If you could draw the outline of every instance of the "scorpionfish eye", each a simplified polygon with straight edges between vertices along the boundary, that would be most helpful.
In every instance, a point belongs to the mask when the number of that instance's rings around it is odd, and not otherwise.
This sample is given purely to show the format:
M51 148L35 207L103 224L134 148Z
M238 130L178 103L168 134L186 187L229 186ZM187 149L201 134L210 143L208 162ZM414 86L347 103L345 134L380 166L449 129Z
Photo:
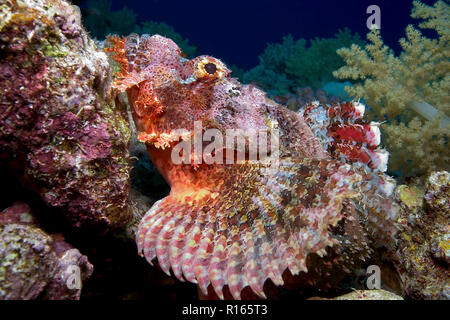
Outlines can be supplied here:
M214 74L217 70L217 68L215 64L213 63L207 63L204 67L205 71L210 74Z
M210 57L204 56L200 56L202 57L195 58L193 62L194 62L194 74L197 80L201 78L208 79L220 79L225 77L230 74L230 70L226 68L226 67L220 60Z

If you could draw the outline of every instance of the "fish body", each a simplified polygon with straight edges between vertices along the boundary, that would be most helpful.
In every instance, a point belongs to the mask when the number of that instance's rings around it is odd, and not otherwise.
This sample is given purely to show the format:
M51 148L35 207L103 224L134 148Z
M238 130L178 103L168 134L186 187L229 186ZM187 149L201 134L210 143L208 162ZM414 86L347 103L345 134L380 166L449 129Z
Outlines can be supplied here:
M251 85L243 85L230 76L230 70L219 60L207 55L187 60L173 41L158 35L153 36L132 34L126 38L110 38L112 58L118 63L120 70L113 85L116 89L127 93L140 141L146 143L150 158L172 188L169 195L155 203L142 219L137 234L138 251L152 264L155 258L166 273L172 272L178 279L196 282L205 296L210 286L219 298L224 298L224 287L228 289L233 298L240 299L242 290L247 286L260 297L266 297L264 286L268 278L276 285L284 284L283 276L287 269L293 275L302 274L309 284L318 285L313 279L329 276L336 269L349 271L356 260L363 261L369 252L368 241L365 232L366 224L388 237L395 231L391 225L396 209L390 199L394 183L386 174L387 152L379 148L380 134L377 124L363 122L364 106L355 102L327 106L311 103L298 112L291 111L267 98L264 92ZM204 139L207 132L214 133L215 139L223 139L232 132L245 143L243 148L223 141L209 154L216 160L208 162L202 152L196 152L196 141L204 151L213 139ZM251 143L268 151L250 159ZM175 163L174 154L184 159L183 163ZM261 133L256 138L248 132ZM184 148L178 149L183 141Z

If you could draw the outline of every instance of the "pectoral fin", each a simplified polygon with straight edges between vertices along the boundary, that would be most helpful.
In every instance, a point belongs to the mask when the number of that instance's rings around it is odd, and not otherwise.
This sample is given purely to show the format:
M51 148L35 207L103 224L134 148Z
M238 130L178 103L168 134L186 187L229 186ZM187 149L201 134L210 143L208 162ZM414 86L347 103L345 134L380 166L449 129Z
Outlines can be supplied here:
M352 187L360 177L352 172L349 165L343 165L331 160L304 159L300 161L288 159L280 162L279 166L246 163L237 165L210 166L208 170L198 172L198 178L208 182L208 187L196 195L195 187L191 193L173 192L167 197L157 202L147 213L141 222L137 236L138 250L151 263L156 256L162 269L169 274L170 267L178 279L197 283L204 294L211 284L218 296L223 299L223 288L226 284L234 298L239 300L242 288L249 286L258 295L265 297L263 289L264 283L269 277L276 285L283 285L282 273L288 268L293 275L302 271L307 272L305 261L309 253L325 254L325 248L334 244L335 240L329 230L331 226L335 226L342 217L342 204L345 199L353 198L356 194Z

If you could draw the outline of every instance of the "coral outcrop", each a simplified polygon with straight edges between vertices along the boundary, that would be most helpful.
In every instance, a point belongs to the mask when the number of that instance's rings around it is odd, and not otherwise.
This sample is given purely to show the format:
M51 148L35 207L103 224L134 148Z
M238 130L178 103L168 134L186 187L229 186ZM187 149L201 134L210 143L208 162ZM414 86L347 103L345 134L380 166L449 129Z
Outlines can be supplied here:
M353 86L347 88L348 93L355 98L363 98L373 110L371 118L377 121L387 121L382 126L386 138L385 142L391 154L389 166L391 172L398 171L402 177L425 175L433 170L449 170L450 156L448 141L450 134L450 49L449 45L450 35L450 9L449 0L435 2L434 6L428 6L418 1L414 2L412 17L423 19L419 27L436 31L438 38L428 38L422 35L420 30L411 25L406 28L406 37L399 40L403 50L397 57L383 42L379 30L374 29L366 36L370 42L364 49L357 44L338 50L338 54L344 59L347 65L334 72L335 77L359 81Z
M0 12L0 158L4 164L15 170L24 183L38 192L47 204L60 208L73 225L79 227L117 227L125 224L130 218L128 196L130 171L128 145L130 135L126 112L115 105L110 93L111 76L109 63L105 54L97 48L81 26L79 10L65 1L52 0L19 1L10 0L1 2Z
M60 234L50 235L40 229L28 206L23 203L16 203L0 213L0 300L31 299L48 299L52 300L73 299L79 299L83 282L91 276L94 269L85 256L65 242Z
M420 185L402 185L397 187L396 194L399 201L404 209L399 217L399 226L403 226L399 233L398 254L399 260L397 264L397 268L402 279L404 293L413 299L450 299L450 278L448 269L450 258L450 208L449 204L450 192L450 174L444 170L431 173L426 182L425 189Z

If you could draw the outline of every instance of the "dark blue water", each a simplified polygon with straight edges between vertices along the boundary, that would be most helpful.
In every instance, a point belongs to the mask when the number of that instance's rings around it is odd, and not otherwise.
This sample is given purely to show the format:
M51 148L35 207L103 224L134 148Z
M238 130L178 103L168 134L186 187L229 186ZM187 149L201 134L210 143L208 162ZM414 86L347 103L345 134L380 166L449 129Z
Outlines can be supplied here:
M268 42L279 42L284 35L291 34L296 38L333 37L338 29L347 27L365 37L367 32L366 21L369 16L366 12L367 6L375 4L381 8L381 25L382 37L387 44L399 53L398 39L404 35L404 29L408 24L418 22L410 17L412 0L342 0L338 1L318 0L314 1L298 0L261 0L257 1L239 0L220 1L216 0L194 0L190 1L156 0L137 1L127 0L111 0L113 10L121 9L125 5L136 13L138 22L148 20L164 22L172 26L175 30L192 43L199 47L201 53L209 54L246 69L253 67L258 63L258 55L262 53ZM427 4L433 4L435 0L423 0ZM76 1L77 4L83 5L83 1Z

